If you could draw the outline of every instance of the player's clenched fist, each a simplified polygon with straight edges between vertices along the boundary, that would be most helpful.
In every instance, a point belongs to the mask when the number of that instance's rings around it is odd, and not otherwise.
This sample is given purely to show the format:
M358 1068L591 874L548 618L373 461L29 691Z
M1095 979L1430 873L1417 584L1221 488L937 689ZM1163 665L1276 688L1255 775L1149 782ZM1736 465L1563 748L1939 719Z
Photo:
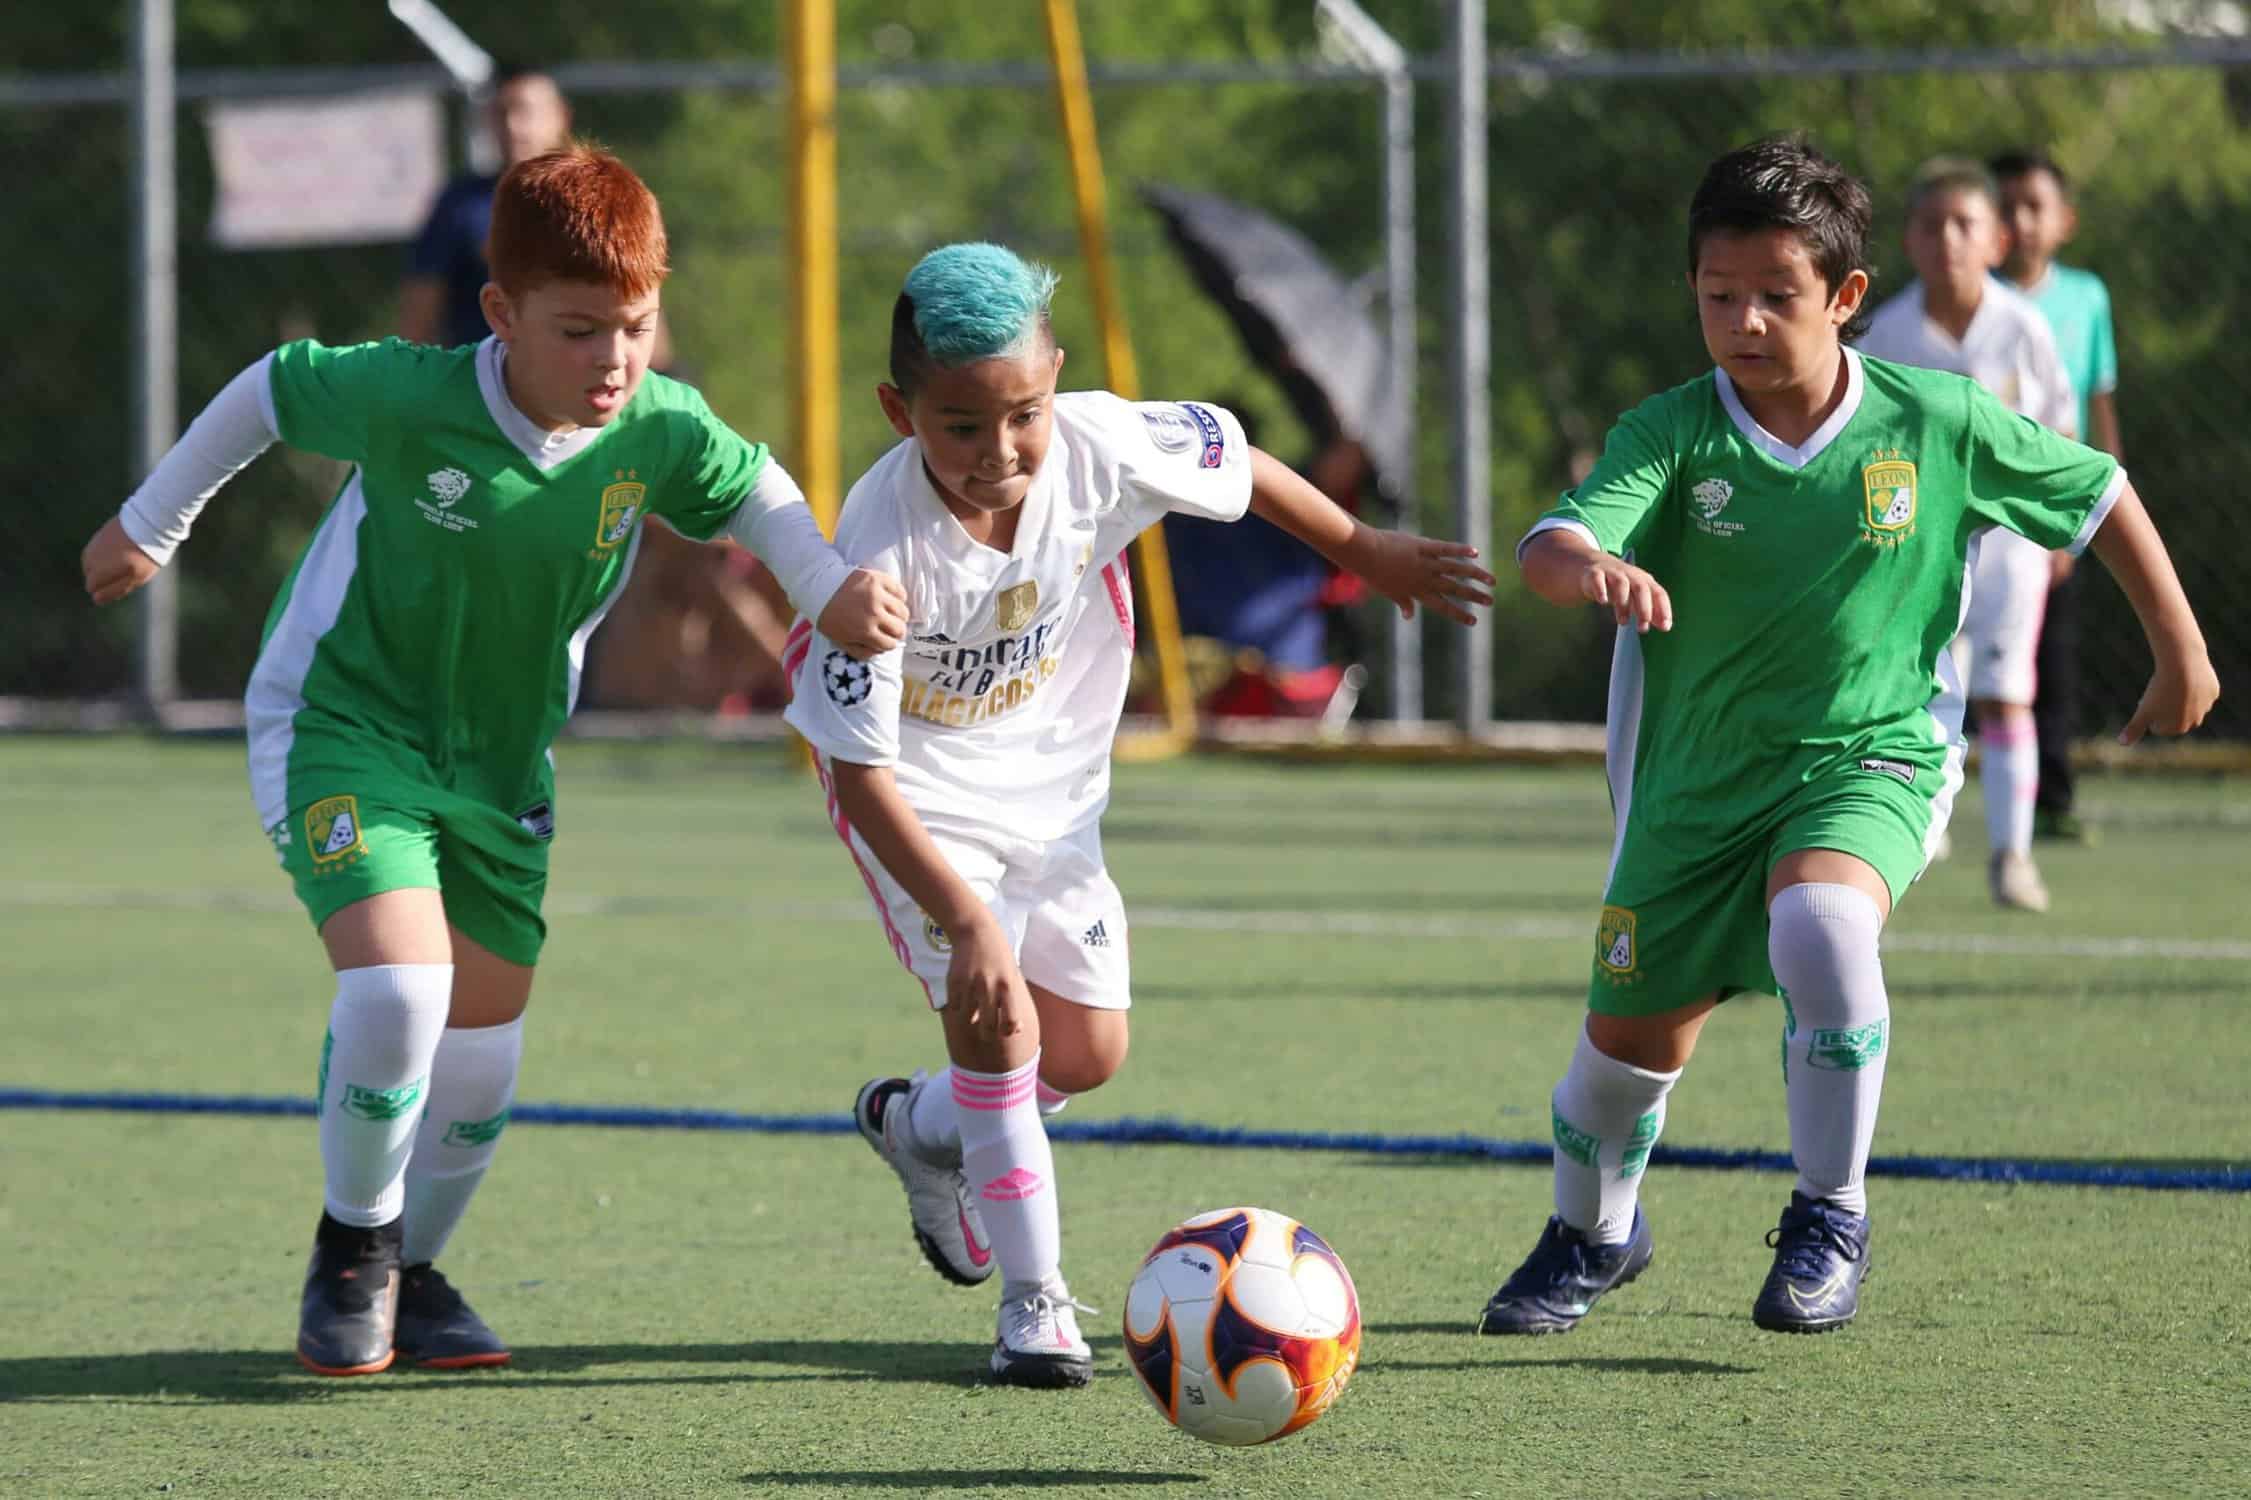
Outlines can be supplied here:
M96 605L105 605L127 596L145 584L160 571L160 565L131 540L118 520L112 517L91 539L82 552L82 569L87 592Z
M1579 578L1579 593L1584 600L1609 607L1620 627L1630 623L1641 633L1650 630L1669 631L1674 623L1669 595L1650 573L1614 556L1601 556L1587 563Z
M875 656L899 647L906 639L909 621L908 596L897 578L862 568L853 572L823 609L815 625L822 635L856 658Z

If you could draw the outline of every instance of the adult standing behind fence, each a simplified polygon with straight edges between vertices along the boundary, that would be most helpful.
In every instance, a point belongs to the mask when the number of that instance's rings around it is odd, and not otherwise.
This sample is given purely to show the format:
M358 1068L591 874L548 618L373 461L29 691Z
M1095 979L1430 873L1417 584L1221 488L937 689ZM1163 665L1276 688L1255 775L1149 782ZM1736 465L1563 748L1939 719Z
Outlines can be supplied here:
M1995 155L1989 164L2002 196L2004 216L2013 235L2001 274L2036 305L2048 321L2078 397L2080 440L2123 459L2114 391L2117 383L2116 346L2108 288L2097 273L2056 263L2054 257L2074 236L2078 220L2069 177L2048 155L2033 149ZM2035 810L2035 836L2087 843L2090 834L2074 811L2075 790L2068 752L2080 725L2080 591L2068 554L2058 553L2037 650L2034 716L2038 740L2039 778Z
M408 271L400 291L398 333L409 341L450 347L481 342L489 331L480 300L488 275L486 247L498 174L469 171L455 177L440 193L410 254ZM495 73L489 120L503 152L503 169L568 143L572 118L569 104L554 80L542 71L508 66Z

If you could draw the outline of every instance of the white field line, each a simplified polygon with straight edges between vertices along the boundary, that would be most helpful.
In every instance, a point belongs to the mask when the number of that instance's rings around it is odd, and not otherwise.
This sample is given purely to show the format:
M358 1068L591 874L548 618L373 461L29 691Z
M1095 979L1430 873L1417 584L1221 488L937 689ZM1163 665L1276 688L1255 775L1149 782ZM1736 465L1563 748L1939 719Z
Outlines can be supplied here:
M1453 940L1587 942L1590 924L1549 917L1520 918L1290 910L1205 910L1128 906L1132 924L1155 930ZM1883 946L1894 953L2251 963L2251 941L2139 936L2105 937L1906 932L1887 935ZM299 905L285 890L180 891L152 888L0 881L0 908L158 909L196 911L295 912ZM736 913L713 903L686 907L671 902L563 895L545 902L549 914L579 917ZM745 913L788 921L854 923L868 920L868 907L855 901L771 903Z

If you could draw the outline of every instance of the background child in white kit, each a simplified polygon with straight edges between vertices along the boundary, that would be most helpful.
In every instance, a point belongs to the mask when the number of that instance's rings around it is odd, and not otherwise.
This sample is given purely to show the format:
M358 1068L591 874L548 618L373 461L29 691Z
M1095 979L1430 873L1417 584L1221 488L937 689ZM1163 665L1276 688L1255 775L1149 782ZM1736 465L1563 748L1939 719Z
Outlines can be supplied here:
M2069 437L2080 437L2077 397L2047 323L2030 301L1992 278L2008 247L1998 192L1985 168L1964 158L1937 158L1920 168L1909 191L1904 245L1919 278L1876 309L1859 349L1876 357L1969 376L2013 410ZM2021 910L2046 911L2050 899L2030 854L2039 766L2034 721L2035 657L2053 564L2047 550L2005 528L1986 531L1972 559L1969 598L1956 657L1976 719L1989 840L1989 887L1996 904Z

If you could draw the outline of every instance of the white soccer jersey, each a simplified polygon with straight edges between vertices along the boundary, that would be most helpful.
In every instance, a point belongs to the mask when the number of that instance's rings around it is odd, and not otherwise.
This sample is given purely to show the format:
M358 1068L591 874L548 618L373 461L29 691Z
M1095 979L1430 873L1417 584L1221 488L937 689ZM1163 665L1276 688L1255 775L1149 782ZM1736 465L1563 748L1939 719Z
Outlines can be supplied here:
M2077 396L2046 318L2028 297L1996 281L1988 281L1972 319L1959 342L1925 314L1924 285L1919 279L1878 307L1858 347L1863 353L1881 359L1964 375L1976 380L2010 409L2069 437L2079 438Z
M970 539L932 487L914 439L898 444L854 485L843 508L835 544L847 562L896 575L907 591L912 617L908 644L864 664L800 622L785 662L795 685L787 720L827 759L889 767L918 814L1000 828L1034 841L1057 838L1097 821L1107 801L1110 755L1130 671L1134 623L1124 547L1169 511L1228 521L1242 517L1250 498L1249 447L1233 414L1207 403L1131 403L1104 391L1057 395L1050 448L1024 499L1013 548L1006 553Z

